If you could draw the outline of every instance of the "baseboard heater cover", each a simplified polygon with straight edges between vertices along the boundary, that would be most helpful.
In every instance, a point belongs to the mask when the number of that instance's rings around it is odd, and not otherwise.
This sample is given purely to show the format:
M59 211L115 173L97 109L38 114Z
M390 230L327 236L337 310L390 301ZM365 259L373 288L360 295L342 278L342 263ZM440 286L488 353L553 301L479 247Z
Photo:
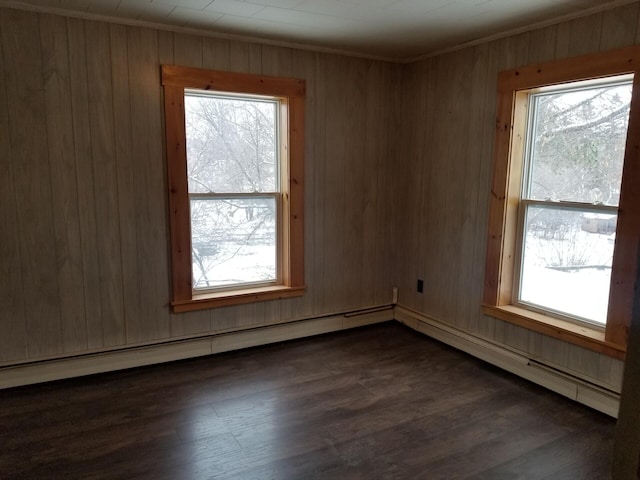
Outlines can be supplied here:
M382 306L318 318L304 319L286 323L157 344L15 365L0 368L0 389L162 363L208 355L327 333L388 321L395 319L415 330L485 361L613 417L617 417L619 405L619 394L589 383L495 344L456 329L424 315L401 306Z
M396 320L417 331L473 356L544 387L580 403L613 417L617 418L619 408L620 394L573 376L491 342L461 331L427 316L402 306L396 306L394 311Z
M203 356L327 333L394 320L392 306L388 305L347 312L342 314L300 320L284 323L204 336L200 337L97 353L46 360L7 366L0 368L0 389L20 386L144 366Z

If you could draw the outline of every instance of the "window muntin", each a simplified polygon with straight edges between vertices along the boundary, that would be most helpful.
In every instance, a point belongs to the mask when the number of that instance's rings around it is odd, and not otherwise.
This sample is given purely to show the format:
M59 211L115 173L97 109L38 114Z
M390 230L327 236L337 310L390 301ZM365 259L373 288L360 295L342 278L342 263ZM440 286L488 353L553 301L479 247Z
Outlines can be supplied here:
M217 289L254 285L274 285L280 281L281 275L278 230L281 215L280 166L280 102L277 98L231 95L193 90L185 90L185 123L187 150L187 174L191 213L192 257L192 277L194 293Z
M606 324L618 205L624 158L632 85L632 78L625 76L612 78L604 86L601 79L597 85L572 84L539 93L530 93L522 187L519 214L519 262L515 279L515 303L530 308L577 321L585 321L601 327Z

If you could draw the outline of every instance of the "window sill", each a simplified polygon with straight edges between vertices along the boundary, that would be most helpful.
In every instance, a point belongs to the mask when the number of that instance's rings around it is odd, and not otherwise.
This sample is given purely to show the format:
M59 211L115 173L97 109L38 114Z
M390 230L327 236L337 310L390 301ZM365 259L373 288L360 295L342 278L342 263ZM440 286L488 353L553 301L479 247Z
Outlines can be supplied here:
M263 301L273 300L296 297L304 295L305 287L290 287L278 285L279 286L260 287L248 289L227 291L193 295L192 299L172 302L172 308L174 313L179 313L212 308L251 303Z
M624 360L626 351L625 347L606 341L604 332L596 328L591 328L587 325L580 325L511 305L497 306L483 305L483 313L487 315L531 330L540 333L598 352L617 359Z

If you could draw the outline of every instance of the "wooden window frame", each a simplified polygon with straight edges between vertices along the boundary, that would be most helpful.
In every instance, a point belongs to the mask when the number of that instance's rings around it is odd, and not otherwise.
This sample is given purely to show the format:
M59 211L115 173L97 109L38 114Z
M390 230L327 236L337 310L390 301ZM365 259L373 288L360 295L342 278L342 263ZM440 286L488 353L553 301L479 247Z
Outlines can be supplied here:
M483 313L619 359L624 359L632 311L636 273L638 267L640 231L640 45L500 72L498 76L496 127L489 215L486 263L483 303ZM612 270L607 323L604 330L584 324L578 324L515 305L513 288L518 246L517 237L518 213L520 200L528 95L527 91L537 88L624 74L634 74L633 87L626 145Z
M161 77L164 94L164 101L169 204L169 216L172 298L171 305L175 313L218 307L301 296L305 292L304 279L304 114L305 80L209 70L171 65L161 65ZM242 287L194 294L192 283L190 209L187 174L186 137L184 99L185 89L192 89L243 95L261 95L282 98L280 114L284 127L281 133L283 143L282 176L281 188L282 210L278 234L280 239L281 273L278 285Z

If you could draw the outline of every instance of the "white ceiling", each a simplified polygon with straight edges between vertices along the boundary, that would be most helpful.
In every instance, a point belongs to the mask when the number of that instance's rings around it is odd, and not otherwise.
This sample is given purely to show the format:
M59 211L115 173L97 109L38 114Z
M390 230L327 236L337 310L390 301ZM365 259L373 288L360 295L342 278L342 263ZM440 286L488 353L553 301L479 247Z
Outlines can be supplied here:
M407 60L501 33L521 29L533 24L549 22L568 16L578 16L592 11L634 2L638 0L26 0L14 1L0 0L1 5L70 12L74 15L91 16L95 15L205 30L213 34L230 34L352 53L358 55L399 60Z

